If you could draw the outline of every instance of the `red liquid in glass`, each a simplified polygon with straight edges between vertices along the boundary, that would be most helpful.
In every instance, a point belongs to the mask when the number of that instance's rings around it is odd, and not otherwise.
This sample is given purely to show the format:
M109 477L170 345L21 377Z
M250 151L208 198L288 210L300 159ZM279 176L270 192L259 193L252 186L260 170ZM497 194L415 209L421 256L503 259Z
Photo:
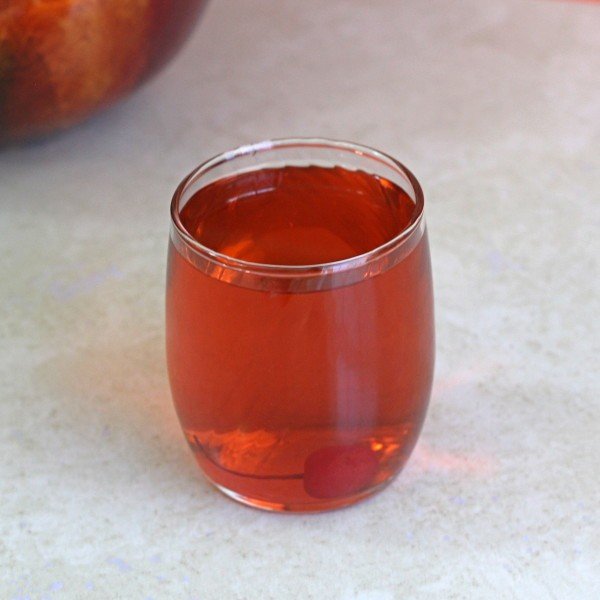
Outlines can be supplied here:
M202 469L220 488L251 504L275 510L314 510L344 506L380 487L402 468L415 444L425 415L431 387L434 349L433 308L429 252L425 233L400 262L354 284L317 291L272 291L239 286L232 270L223 281L223 268L216 264L199 270L170 243L167 301L167 344L169 373L174 400L183 429ZM265 264L302 265L336 261L368 252L395 237L412 222L416 205L402 189L387 180L359 171L311 166L265 169L220 179L197 192L181 211L181 221L188 232L203 245L235 258Z

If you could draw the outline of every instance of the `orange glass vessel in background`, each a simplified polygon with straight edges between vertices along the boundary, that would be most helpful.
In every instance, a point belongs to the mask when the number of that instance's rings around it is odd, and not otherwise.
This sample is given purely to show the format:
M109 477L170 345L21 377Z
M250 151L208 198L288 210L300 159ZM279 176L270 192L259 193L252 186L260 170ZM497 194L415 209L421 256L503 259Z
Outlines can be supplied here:
M191 31L207 0L55 0L51 2L35 0L12 0L0 3L0 143L45 134L77 123L118 100L139 85L168 61L180 47Z
M174 401L184 432L205 475L225 493L245 503L270 510L313 511L341 507L373 493L400 471L415 444L426 413L431 387L434 358L433 301L429 252L423 217L423 198L417 182L407 170L381 153L350 144L320 140L284 140L244 148L209 161L184 181L174 197L167 289L167 344L169 373Z

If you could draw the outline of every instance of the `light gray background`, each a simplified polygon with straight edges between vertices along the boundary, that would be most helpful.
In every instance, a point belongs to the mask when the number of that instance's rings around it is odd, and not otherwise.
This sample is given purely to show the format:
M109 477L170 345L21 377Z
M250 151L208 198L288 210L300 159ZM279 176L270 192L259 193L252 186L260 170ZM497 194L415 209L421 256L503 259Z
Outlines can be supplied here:
M599 598L598 471L598 237L600 189L600 5L549 1L213 0L190 43L166 71L125 104L62 136L0 152L0 598L137 598L389 600L399 598ZM182 437L170 400L164 362L163 301L169 200L178 181L201 160L238 144L286 135L318 135L364 142L397 156L414 170L425 188L436 285L438 362L431 408L420 443L407 469L387 491L349 510L313 516L272 515L237 506L205 484Z

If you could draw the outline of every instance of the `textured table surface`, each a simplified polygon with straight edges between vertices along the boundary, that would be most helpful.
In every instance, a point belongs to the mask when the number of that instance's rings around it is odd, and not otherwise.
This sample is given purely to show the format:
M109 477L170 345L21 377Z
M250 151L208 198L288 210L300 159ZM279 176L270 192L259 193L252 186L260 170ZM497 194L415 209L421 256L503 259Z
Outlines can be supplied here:
M212 0L192 40L171 66L129 101L85 125L57 137L0 152L0 598L148 598L389 600L399 598L600 598L599 493L598 279L600 180L600 4L527 0L281 1ZM171 404L164 361L163 300L169 199L180 178L205 157L242 143L286 135L316 135L355 140L393 153L412 168L425 186L435 275L438 345L436 380L429 415L418 448L405 472L381 494L348 510L311 516L271 515L236 505L205 483L185 444Z

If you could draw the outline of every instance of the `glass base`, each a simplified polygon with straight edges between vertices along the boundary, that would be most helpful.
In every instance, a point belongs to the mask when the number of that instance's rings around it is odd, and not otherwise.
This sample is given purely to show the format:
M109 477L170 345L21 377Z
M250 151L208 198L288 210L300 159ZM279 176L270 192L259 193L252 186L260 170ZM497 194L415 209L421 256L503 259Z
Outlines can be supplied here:
M395 477L393 477L373 487L351 496L341 498L317 500L313 502L298 504L293 503L289 504L272 502L246 496L224 487L216 483L207 477L208 481L222 493L226 496L242 504L258 509L270 512L304 513L313 512L313 513L330 511L347 507L366 499L380 491L391 483Z

